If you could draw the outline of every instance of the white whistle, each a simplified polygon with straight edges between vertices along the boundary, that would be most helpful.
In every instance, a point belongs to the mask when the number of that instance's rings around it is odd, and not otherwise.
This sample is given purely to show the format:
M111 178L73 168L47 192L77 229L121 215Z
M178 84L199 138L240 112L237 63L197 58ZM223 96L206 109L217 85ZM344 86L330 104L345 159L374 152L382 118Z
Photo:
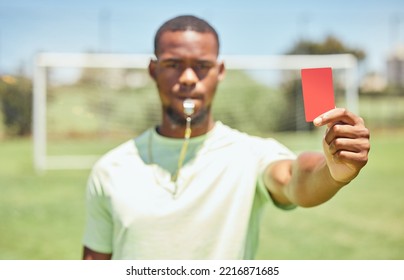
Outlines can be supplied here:
M183 106L184 114L187 116L191 116L194 112L195 107L195 103L190 99L185 99L183 102Z

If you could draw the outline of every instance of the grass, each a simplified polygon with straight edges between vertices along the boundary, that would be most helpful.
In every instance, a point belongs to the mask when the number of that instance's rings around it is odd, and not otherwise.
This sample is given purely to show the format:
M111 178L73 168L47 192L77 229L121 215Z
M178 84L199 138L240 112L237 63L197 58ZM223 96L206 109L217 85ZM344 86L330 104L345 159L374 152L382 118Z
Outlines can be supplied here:
M305 209L301 208L291 211L282 211L269 204L265 212L261 236L262 240L257 259L404 259L404 225L402 216L404 212L403 193L403 178L401 158L404 153L403 132L386 132L372 135L372 149L369 163L357 179L326 204L313 208ZM81 255L81 240L84 222L84 190L89 171L50 171L39 176L35 173L32 166L32 145L30 139L2 140L0 147L0 218L1 222L0 239L0 259L79 259ZM315 134L281 134L276 137L294 150L317 149L322 135ZM85 143L74 148L85 153L89 145ZM108 148L105 143L92 143L101 151ZM71 149L72 144L67 141L59 149Z
M71 171L50 172L44 175L38 175L33 172L31 157L32 152L30 140L22 140L4 141L1 146L0 175L1 186L0 211L0 218L2 222L0 237L0 259L76 259L80 256L81 248L80 243L82 227L84 221L83 217L84 201L83 197L85 180L88 172L82 171Z

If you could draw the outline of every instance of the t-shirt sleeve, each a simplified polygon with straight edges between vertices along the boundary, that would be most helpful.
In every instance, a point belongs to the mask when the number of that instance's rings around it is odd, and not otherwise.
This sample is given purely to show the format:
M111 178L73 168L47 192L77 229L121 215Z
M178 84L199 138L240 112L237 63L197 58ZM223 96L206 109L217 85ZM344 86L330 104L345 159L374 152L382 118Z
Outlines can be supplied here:
M260 171L263 172L269 164L279 160L290 159L295 159L296 155L289 149L285 146L279 142L271 138L266 139L260 139L256 141L253 147L254 151L259 157Z
M280 204L273 200L270 194L265 185L264 180L264 173L269 164L280 160L291 159L295 159L296 155L288 148L277 141L271 138L267 139L258 139L253 148L253 149L259 158L259 171L257 181L257 192L260 196L261 202L267 202L272 201L276 207L284 210L288 210L296 208L296 205L292 204L284 205Z
M110 208L110 200L104 188L101 174L94 169L87 183L86 198L86 206L87 216L84 233L83 242L84 245L94 251L102 253L112 253L112 238L113 226Z

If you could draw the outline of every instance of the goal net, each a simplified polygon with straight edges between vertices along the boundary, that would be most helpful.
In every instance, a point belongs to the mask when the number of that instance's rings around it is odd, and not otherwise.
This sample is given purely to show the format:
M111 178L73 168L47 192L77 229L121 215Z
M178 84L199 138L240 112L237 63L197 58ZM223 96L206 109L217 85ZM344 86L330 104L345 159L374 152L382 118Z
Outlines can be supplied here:
M89 54L41 53L36 56L34 71L33 122L34 164L38 171L50 169L76 169L89 168L101 154L122 142L137 135L149 127L160 122L160 105L156 88L152 81L148 76L147 67L152 55L126 54ZM337 106L346 107L354 112L358 112L358 89L357 62L354 56L347 54L330 55L222 56L227 70L226 78L219 86L213 108L215 118L239 130L258 135L266 135L279 131L300 131L313 129L312 125L305 122L300 80L300 68L332 67Z

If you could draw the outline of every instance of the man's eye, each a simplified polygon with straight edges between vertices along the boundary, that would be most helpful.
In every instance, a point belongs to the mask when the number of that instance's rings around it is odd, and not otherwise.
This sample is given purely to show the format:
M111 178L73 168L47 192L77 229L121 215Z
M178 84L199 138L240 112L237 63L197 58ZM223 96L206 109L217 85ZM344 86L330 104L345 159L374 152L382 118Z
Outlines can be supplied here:
M180 67L180 63L176 62L166 62L164 65L164 67L168 68L177 69Z
M210 64L206 63L199 63L197 64L196 64L195 68L201 70L206 70L211 68L212 66Z

